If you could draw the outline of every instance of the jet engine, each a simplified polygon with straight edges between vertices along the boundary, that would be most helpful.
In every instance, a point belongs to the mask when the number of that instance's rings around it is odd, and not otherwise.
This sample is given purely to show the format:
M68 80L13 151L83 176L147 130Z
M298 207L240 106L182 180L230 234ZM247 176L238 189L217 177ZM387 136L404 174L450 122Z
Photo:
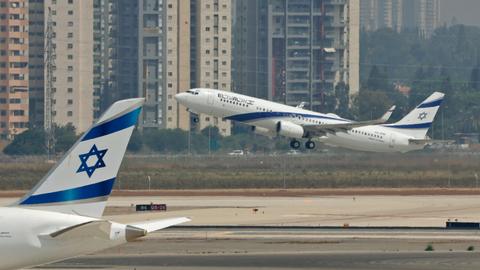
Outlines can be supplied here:
M286 137L291 138L295 138L300 139L304 137L304 131L303 127L297 124L287 121L279 121L277 124L277 134Z
M254 126L252 126L251 129L255 134L258 134L264 136L271 137L275 137L276 135L275 131L262 127Z

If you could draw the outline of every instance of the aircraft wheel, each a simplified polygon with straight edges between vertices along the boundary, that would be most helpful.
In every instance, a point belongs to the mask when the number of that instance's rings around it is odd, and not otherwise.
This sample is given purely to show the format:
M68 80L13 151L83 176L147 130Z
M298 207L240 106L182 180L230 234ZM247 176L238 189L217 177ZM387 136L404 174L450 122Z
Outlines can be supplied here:
M300 143L299 141L294 139L295 140L291 140L290 145L291 148L296 149L300 148Z
M310 141L308 141L305 143L305 147L308 149L314 149L315 147L315 142L308 140Z

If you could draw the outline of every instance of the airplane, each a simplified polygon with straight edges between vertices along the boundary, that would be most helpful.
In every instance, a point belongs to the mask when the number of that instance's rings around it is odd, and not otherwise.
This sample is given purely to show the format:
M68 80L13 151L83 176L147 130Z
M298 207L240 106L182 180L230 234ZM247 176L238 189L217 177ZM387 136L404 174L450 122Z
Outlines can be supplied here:
M303 109L304 104L294 107L261 99L235 93L213 89L195 88L175 95L175 99L188 110L195 114L203 113L228 120L238 121L250 125L254 133L272 137L281 136L290 138L290 145L294 150L301 147L300 139L306 139L305 148L310 149L316 148L314 139L326 144L356 150L371 152L407 152L422 149L433 141L427 137L427 133L444 98L444 93L435 92L398 122L390 124L386 124L396 106L391 107L381 118L367 121L354 121L346 119L332 113L325 114Z
M186 217L173 218L128 224L122 224L101 218L128 144L144 102L143 97L119 101L113 104L99 119L71 148L64 156L32 190L18 201L6 207L0 207L0 270L13 269L36 266L94 252L119 245L136 239L158 230L189 221Z

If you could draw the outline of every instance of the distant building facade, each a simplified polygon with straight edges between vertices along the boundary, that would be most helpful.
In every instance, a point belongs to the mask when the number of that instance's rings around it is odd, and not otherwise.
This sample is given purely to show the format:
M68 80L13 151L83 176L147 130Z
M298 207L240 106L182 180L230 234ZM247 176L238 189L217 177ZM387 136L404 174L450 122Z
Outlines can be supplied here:
M0 135L2 139L10 139L28 128L29 120L29 79L28 52L29 36L28 32L29 26L29 13L27 0L10 1L2 0L0 3Z
M309 109L319 111L323 109L324 96L333 92L336 87L348 87L351 95L357 94L359 87L359 1L309 0L298 1L286 0L278 0L262 1L247 1L237 0L236 5L235 21L234 65L235 91L265 98L290 105L296 105L306 101Z
M362 30L371 31L375 31L381 28L391 28L398 32L405 30L417 30L419 34L426 37L430 36L439 25L440 5L440 0L360 0L360 5L361 9L360 14L360 22Z
M190 0L195 1L194 5L195 9L191 11L195 19L194 36L190 46L194 46L195 62L195 81L192 85L195 87L201 87L219 89L227 91L231 91L232 30L232 0ZM216 117L205 115L200 115L197 129L203 129L210 126L217 126L221 134L227 136L231 134L231 125L230 121Z
M98 43L99 53L94 57L97 61L95 74L98 78L99 99L98 114L103 111L112 103L117 100L134 97L145 97L146 101L139 125L142 128L180 128L185 130L189 129L190 120L189 113L176 102L174 97L177 92L189 90L190 86L190 1L160 0L144 0L140 1L120 0L95 0L97 12L96 34L101 37Z

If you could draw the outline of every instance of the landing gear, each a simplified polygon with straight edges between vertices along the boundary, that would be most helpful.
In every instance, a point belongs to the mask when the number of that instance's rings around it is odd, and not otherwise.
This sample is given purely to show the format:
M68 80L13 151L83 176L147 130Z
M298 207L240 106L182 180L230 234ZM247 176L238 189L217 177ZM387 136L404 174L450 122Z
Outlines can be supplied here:
M314 149L315 147L315 142L314 142L310 140L309 140L305 143L305 147L308 149Z
M300 148L300 142L297 140L294 139L290 141L290 147L294 149L296 149Z
M197 117L192 117L192 121L195 123L198 123L199 122L199 118Z

